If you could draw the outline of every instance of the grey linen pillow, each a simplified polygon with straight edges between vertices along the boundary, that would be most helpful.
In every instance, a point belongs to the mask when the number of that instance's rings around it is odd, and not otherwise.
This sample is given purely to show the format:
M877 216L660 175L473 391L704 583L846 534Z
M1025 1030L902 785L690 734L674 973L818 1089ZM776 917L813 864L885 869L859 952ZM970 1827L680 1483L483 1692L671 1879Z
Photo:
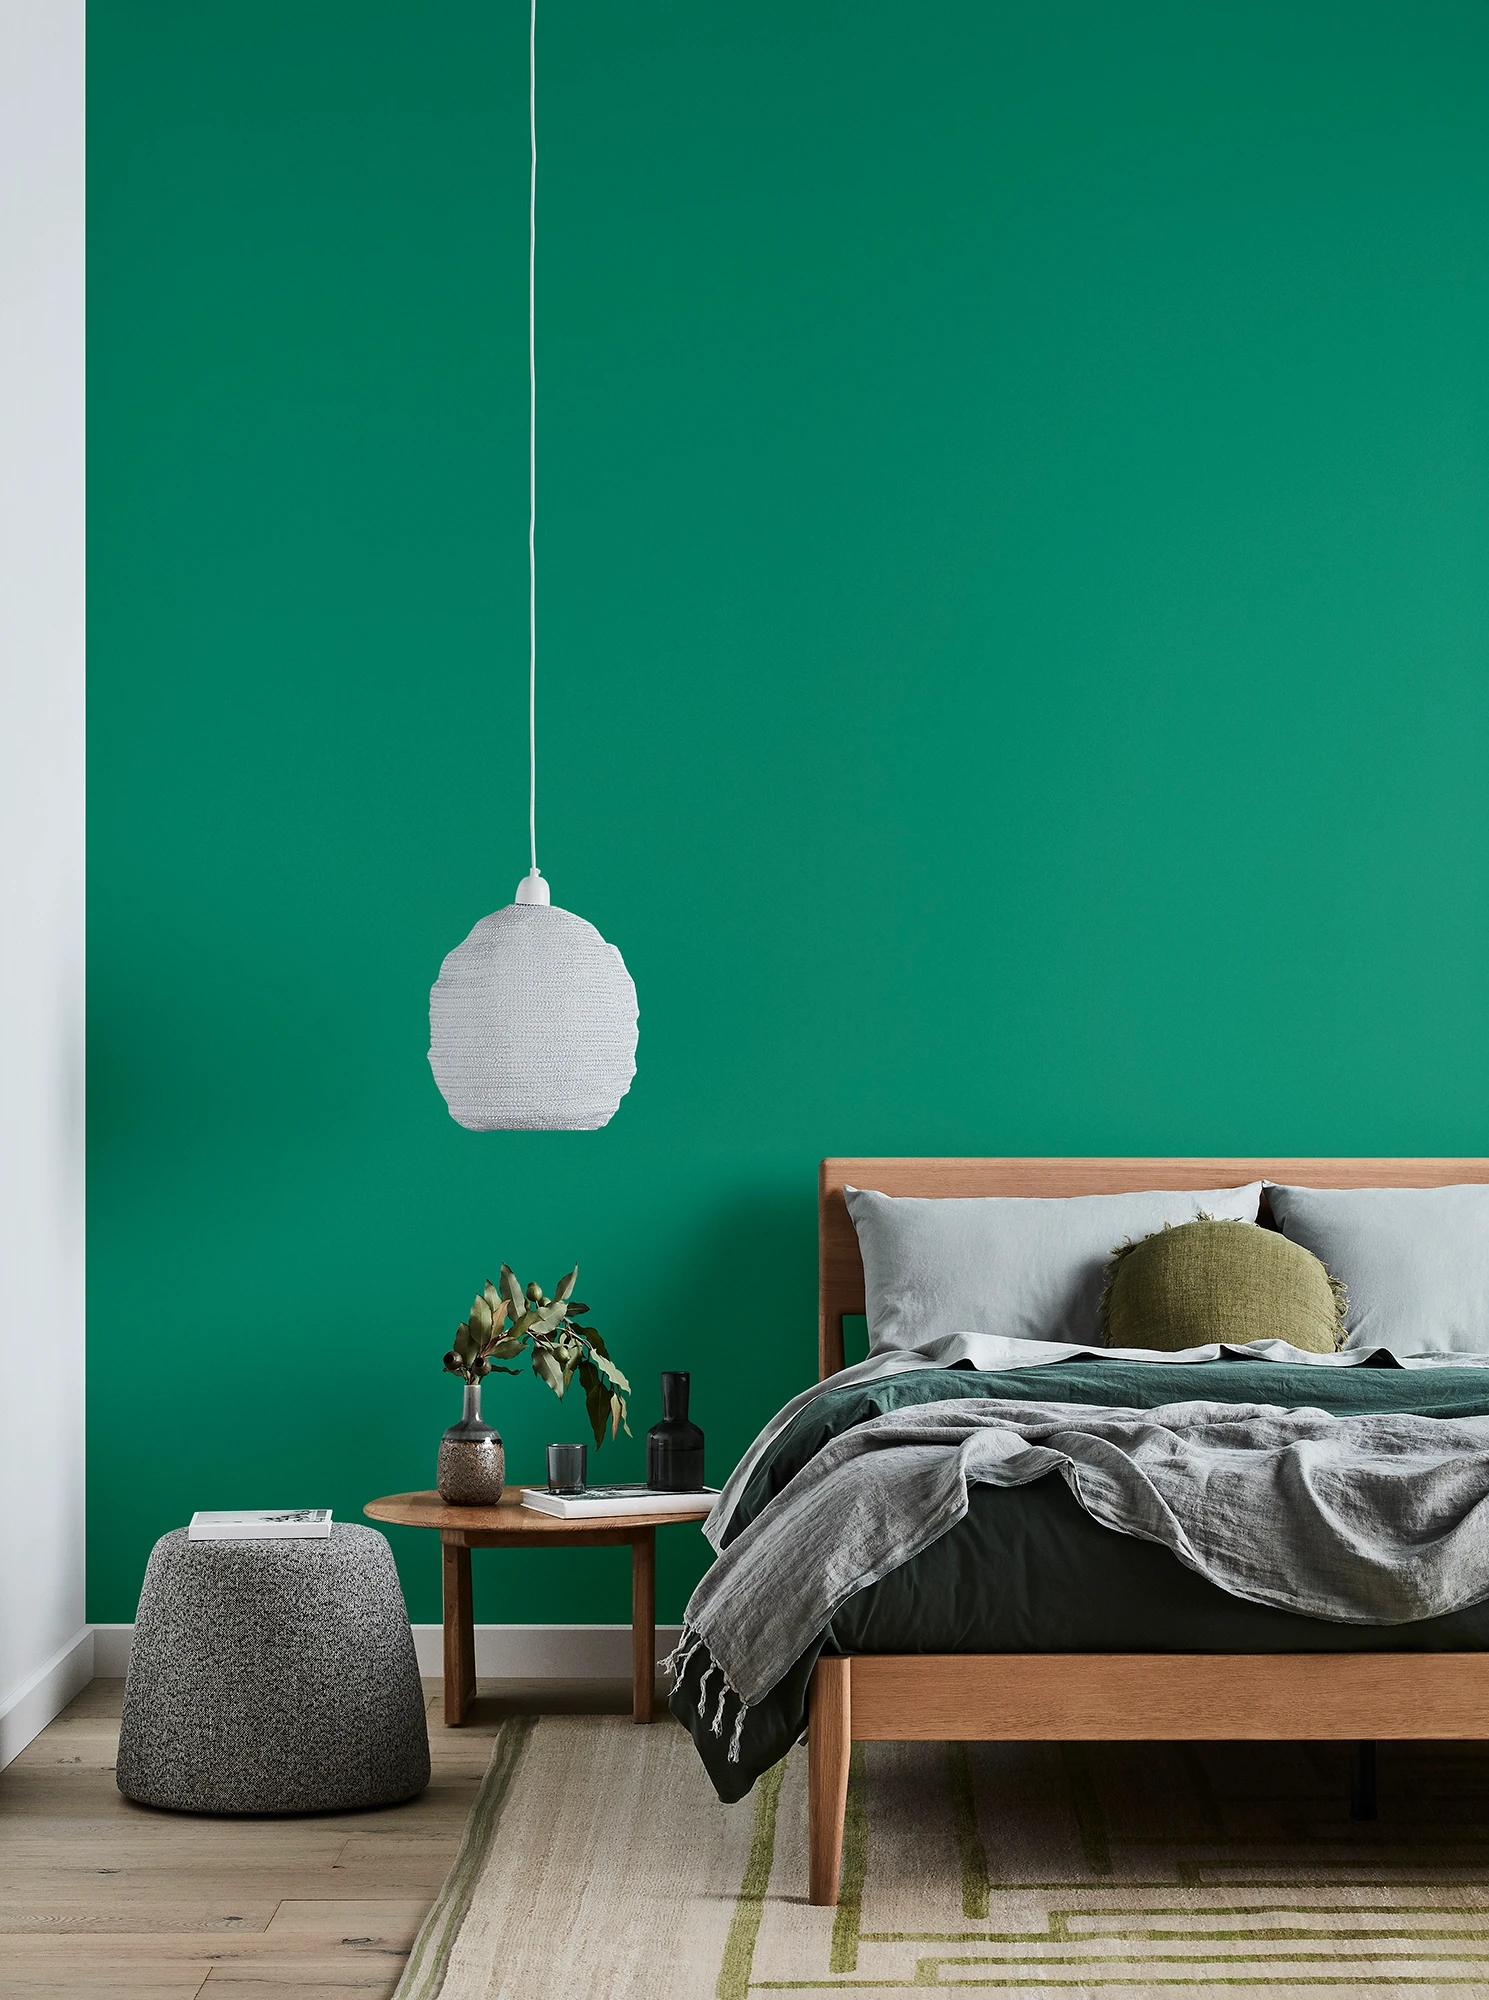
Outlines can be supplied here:
M916 1348L930 1338L966 1332L1101 1346L1100 1300L1107 1264L1116 1246L1200 1215L1255 1222L1262 1183L1204 1192L1143 1192L1058 1198L909 1198L850 1188L844 1190L864 1261L870 1353Z
M1309 1249L1347 1289L1346 1349L1384 1346L1397 1354L1489 1351L1489 1185L1459 1185L1427 1189L1392 1188L1337 1190L1269 1185L1266 1190L1273 1215L1285 1236Z

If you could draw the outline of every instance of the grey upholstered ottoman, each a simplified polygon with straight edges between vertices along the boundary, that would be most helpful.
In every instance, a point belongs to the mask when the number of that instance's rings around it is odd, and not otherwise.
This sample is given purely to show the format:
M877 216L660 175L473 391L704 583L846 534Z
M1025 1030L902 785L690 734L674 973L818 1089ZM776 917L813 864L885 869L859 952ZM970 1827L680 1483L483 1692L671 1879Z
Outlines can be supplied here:
M427 1786L430 1768L425 1709L409 1624L389 1544L382 1535L359 1525L333 1524L329 1540L190 1541L184 1529L163 1536L150 1556L141 1596L125 1694L117 1767L118 1789L142 1804L208 1813L301 1813L370 1807L409 1798Z

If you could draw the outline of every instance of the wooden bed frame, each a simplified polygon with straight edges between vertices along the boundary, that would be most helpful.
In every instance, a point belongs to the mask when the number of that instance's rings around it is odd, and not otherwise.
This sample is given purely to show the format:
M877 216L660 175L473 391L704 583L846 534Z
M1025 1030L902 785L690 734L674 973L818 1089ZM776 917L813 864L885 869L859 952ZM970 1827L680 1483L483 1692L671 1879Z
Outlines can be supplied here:
M1385 1653L1255 1655L1157 1653L882 1655L820 1658L811 1681L809 1712L809 1892L811 1904L830 1906L838 1901L850 1749L853 1740L1299 1740L1470 1739L1489 1735L1489 1653ZM928 1159L825 1159L819 1176L819 1378L844 1366L843 1316L865 1313L865 1281L857 1239L843 1196L844 1185L918 1197L1064 1196L1160 1189L1216 1189L1260 1181L1326 1187L1420 1187L1489 1182L1487 1159Z

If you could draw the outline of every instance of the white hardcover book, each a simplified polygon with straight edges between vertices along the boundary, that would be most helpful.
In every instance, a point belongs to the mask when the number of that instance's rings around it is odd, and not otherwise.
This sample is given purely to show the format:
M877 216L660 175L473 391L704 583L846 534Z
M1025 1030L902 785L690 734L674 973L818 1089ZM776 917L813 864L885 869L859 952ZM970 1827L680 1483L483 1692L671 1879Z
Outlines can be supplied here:
M553 1493L544 1488L522 1488L522 1506L562 1518L575 1519L652 1514L710 1512L720 1489L706 1488L684 1493L650 1489L643 1484L629 1483L603 1486L590 1485L580 1494Z
M213 1541L275 1539L328 1539L331 1527L331 1509L243 1509L223 1511L197 1511L192 1515L187 1537L194 1541Z

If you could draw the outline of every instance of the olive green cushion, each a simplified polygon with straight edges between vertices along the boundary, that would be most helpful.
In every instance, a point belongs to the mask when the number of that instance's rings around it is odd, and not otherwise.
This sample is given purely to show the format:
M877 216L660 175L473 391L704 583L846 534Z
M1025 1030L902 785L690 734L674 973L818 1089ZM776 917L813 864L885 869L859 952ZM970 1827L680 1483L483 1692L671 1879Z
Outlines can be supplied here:
M1259 1340L1280 1340L1310 1352L1333 1352L1342 1342L1343 1297L1318 1257L1279 1233L1245 1222L1203 1219L1164 1229L1114 1252L1102 1305L1103 1338L1108 1346L1172 1352L1213 1343L1243 1344Z

